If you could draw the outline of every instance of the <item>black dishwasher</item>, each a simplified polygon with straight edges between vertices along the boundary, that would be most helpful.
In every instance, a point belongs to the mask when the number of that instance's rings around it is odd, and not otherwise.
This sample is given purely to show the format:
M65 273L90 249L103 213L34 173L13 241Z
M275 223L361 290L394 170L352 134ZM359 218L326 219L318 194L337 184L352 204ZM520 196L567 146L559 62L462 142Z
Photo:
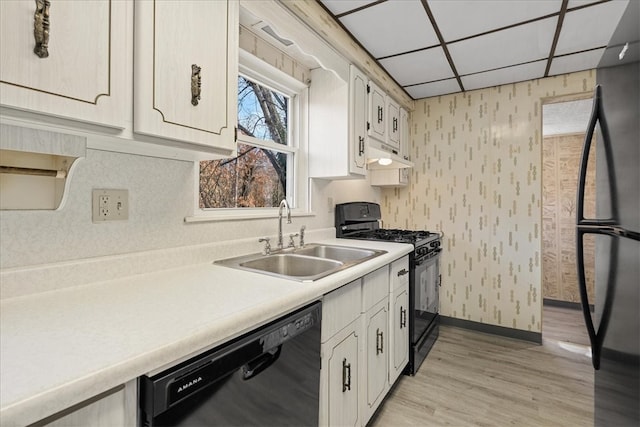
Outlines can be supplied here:
M318 426L319 409L321 302L316 302L223 345L150 377L145 376L139 377L140 403L140 424L144 426Z

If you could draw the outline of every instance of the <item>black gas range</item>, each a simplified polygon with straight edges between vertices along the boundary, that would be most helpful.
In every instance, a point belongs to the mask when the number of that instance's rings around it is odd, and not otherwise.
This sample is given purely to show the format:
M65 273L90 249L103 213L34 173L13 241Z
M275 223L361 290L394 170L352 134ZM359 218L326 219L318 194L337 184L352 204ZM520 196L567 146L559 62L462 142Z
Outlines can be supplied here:
M379 204L368 202L351 202L336 205L335 216L336 237L363 240L373 240L414 244L414 250L409 256L410 269L409 292L409 304L410 308L409 325L409 339L410 343L409 360L405 373L414 375L437 339L439 331L439 291L441 280L439 260L441 250L441 234L423 230L380 229L381 213Z

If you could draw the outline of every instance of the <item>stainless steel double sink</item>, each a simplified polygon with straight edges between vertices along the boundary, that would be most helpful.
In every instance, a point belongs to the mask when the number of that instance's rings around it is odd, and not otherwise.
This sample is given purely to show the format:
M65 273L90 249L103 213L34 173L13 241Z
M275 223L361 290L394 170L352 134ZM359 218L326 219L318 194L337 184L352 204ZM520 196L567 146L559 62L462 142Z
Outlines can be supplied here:
M311 282L366 261L386 253L386 251L366 249L344 246L311 243L299 248L287 248L275 251L270 254L254 254L216 261L215 264L238 269L304 282Z

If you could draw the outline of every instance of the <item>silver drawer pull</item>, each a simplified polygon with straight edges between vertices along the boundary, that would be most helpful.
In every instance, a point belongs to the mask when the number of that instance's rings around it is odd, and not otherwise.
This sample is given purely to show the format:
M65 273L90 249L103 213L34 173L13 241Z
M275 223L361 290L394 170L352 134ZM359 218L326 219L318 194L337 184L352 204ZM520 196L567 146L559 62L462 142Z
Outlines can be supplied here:
M192 105L197 106L201 97L201 68L196 64L192 64L191 83L191 94L192 96L191 101Z
M351 364L347 363L347 359L345 357L343 360L342 381L342 392L344 392L348 390L351 390Z
M40 58L47 58L49 55L48 48L50 29L50 22L49 18L50 10L50 0L36 0L36 9L34 15L34 34L35 42L34 53Z

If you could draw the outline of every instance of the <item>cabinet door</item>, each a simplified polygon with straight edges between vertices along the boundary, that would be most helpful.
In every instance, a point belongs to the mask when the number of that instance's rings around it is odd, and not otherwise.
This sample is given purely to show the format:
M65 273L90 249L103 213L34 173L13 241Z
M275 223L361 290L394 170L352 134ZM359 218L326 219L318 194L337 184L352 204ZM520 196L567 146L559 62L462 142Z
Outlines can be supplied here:
M366 90L367 84L366 76L360 71L351 64L350 71L350 121L351 127L350 138L351 154L350 173L366 173L366 145L365 140L366 136L367 114L367 94Z
M409 118L409 114L404 108L400 108L400 156L408 161L410 157L410 137Z
M366 388L363 392L365 401L363 406L364 422L368 421L375 411L384 397L389 386L388 379L389 348L388 335L388 297L378 304L364 316L365 320L365 332L366 336L365 351L364 357L366 362L365 369L365 374L363 378L366 383Z
M136 2L135 19L135 57L134 132L200 145L201 149L228 154L235 150L235 125L237 121L238 33L239 6L237 1L202 1L194 0L172 1L148 0Z
M385 142L386 134L385 106L386 94L380 88L370 81L369 84L369 109L368 136L384 143Z
M359 414L358 390L360 334L359 329L360 321L358 319L323 345L322 373L321 390L321 403L320 426L361 426Z
M37 1L11 1L1 0L0 5L0 103L5 106L119 128L124 128L131 100L126 97L126 60L128 51L126 37L128 33L127 10L132 3L116 0L95 0L89 1L57 0L37 9ZM38 36L40 49L35 45Z
M389 97L387 97L386 111L387 113L387 144L394 150L396 154L400 154L400 109L398 104Z
M70 410L60 414L60 416L54 416L36 423L38 425L45 425L51 427L102 427L130 425L131 417L126 412L126 394L124 388L111 393L107 391L106 396L100 396L90 402L85 402Z
M322 305L322 317L321 342L325 342L339 331L360 317L361 285L363 279L358 279L335 290L328 294L324 295Z
M409 342L408 325L408 306L409 302L408 293L408 286L397 289L392 295L393 303L391 313L391 331L390 344L392 348L389 376L389 383L393 384L398 377L402 372L408 361Z
M356 67L350 66L350 75L346 82L332 71L321 68L312 69L311 76L312 83L309 89L309 176L315 178L343 179L348 178L362 178L367 173L365 153L366 119L366 79Z

